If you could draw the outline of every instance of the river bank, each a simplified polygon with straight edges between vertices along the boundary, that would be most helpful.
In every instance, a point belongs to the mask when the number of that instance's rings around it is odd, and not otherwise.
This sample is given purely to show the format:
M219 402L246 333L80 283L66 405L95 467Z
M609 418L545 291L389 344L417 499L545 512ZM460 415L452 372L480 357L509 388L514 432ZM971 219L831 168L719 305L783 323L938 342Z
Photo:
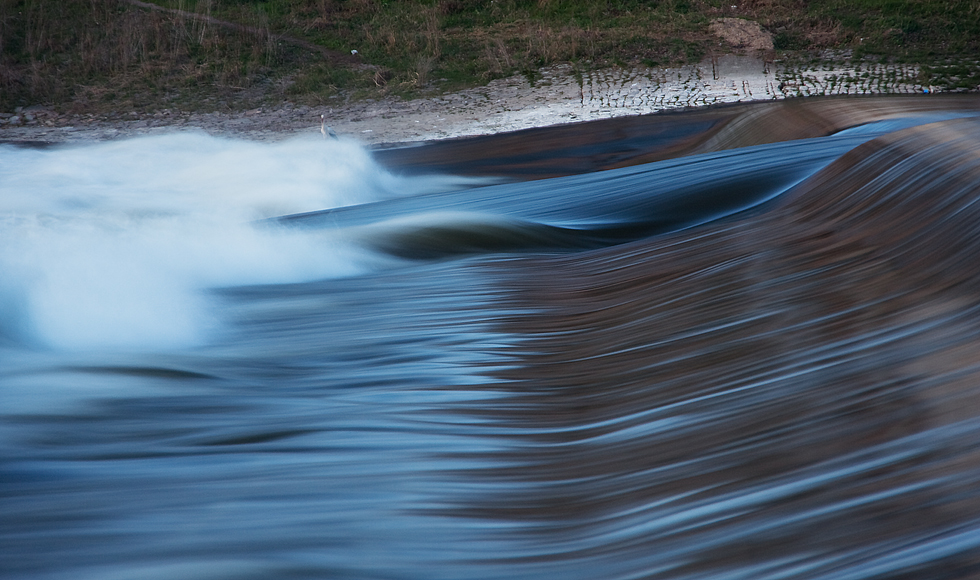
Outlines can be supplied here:
M697 65L670 69L648 68L617 68L581 73L566 65L542 69L531 79L520 75L494 81L488 85L434 97L408 101L397 98L346 102L339 98L315 107L288 103L243 112L227 111L195 113L163 109L149 114L118 112L100 116L59 114L48 108L36 106L0 114L0 142L78 143L181 131L203 131L210 134L250 140L277 140L304 135L319 135L322 120L340 136L374 147L497 133L530 128L728 103L783 99L817 95L851 95L937 92L915 82L918 72L915 66L864 61L834 65L822 64L802 67L752 56L727 55L706 60Z

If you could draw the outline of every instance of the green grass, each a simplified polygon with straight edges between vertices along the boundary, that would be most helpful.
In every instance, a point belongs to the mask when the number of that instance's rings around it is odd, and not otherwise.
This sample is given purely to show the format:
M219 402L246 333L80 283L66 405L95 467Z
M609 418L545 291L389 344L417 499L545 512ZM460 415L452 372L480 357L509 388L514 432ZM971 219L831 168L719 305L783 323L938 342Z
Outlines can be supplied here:
M714 17L737 17L755 20L773 33L777 50L801 58L825 49L925 65L923 82L971 89L980 69L974 56L980 53L980 1L880 0L658 0L154 0L159 7L181 10L240 25L237 30L163 12L139 8L120 0L0 0L0 111L31 104L49 104L65 110L244 107L281 99L314 104L339 95L350 98L394 94L410 97L485 83L492 79L522 73L531 77L542 66L573 62L577 70L609 66L667 66L698 61L710 52L727 50L706 30ZM324 58L311 44L345 55L357 49L357 60Z

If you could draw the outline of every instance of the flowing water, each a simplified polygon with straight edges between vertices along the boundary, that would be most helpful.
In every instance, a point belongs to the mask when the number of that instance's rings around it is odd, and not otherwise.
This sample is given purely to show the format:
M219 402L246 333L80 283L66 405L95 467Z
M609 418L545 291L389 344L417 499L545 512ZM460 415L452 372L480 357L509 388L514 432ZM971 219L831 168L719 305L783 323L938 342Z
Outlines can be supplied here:
M0 577L14 579L467 578L962 578L980 573L980 99L818 99L616 120L374 152L345 141L304 140L259 144L185 134L70 147L0 149Z

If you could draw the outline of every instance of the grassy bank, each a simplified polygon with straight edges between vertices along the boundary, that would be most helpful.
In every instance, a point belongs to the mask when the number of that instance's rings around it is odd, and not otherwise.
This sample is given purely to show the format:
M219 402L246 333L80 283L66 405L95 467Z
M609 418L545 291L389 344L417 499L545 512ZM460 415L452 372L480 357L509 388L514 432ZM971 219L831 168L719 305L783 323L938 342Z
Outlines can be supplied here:
M541 66L569 62L580 68L633 65L666 66L698 61L708 53L732 50L707 30L714 18L735 17L757 21L773 35L776 55L803 59L829 48L861 58L890 58L924 65L925 83L970 88L980 83L976 55L980 53L980 1L872 0L723 0L605 1L547 0L156 0L152 3L121 0L0 0L0 110L41 103L68 110L143 109L163 108L202 109L243 108L282 98L316 105L336 96L370 97L385 94L412 96L478 84L520 72L532 77Z

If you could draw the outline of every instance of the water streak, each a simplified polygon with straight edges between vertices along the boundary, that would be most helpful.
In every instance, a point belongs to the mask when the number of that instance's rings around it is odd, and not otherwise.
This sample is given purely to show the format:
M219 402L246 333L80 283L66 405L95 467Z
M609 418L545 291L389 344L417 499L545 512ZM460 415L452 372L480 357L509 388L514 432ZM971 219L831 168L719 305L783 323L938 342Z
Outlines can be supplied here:
M47 151L0 147L0 546L0 576L12 580L138 578L602 578L961 578L980 574L979 296L980 102L967 99L830 99L724 108L681 115L545 129L536 148L534 132L369 154L348 142L306 141L263 146L187 135ZM434 168L450 169L468 179L424 177ZM535 154L516 155L515 141Z

